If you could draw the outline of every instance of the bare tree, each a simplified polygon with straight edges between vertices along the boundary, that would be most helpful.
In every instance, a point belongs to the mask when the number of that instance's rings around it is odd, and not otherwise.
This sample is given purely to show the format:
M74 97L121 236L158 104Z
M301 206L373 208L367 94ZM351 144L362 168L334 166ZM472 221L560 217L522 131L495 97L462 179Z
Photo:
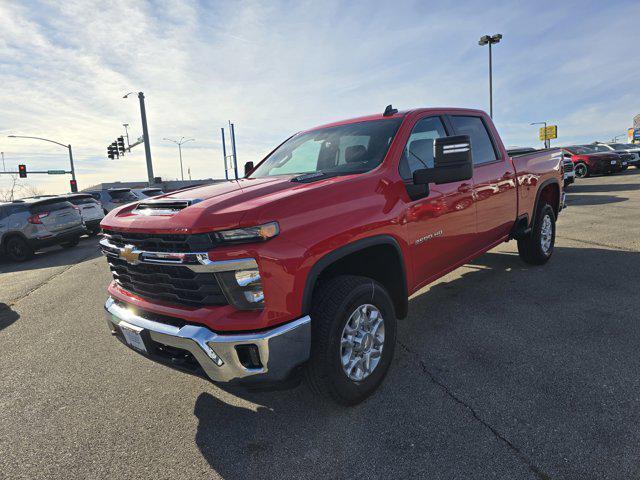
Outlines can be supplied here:
M17 193L18 185L17 183L19 178L15 175L10 175L10 186L4 189L0 189L0 200L2 201L9 202L14 200Z

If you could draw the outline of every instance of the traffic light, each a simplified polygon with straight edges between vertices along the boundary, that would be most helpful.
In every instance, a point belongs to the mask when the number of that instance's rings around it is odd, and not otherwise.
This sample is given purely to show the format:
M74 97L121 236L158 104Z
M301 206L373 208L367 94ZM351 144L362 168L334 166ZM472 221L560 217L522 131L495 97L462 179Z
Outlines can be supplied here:
M119 158L120 155L119 154L117 142L113 142L112 145L111 143L112 149L116 157Z
M70 188L72 193L74 193L78 192L77 186L77 182L75 179L71 179L70 182Z
M124 156L125 150L124 138L121 136L117 138L117 144L118 152Z
M107 155L109 159L114 159L115 155L114 153L111 145L110 144L107 148Z
M18 166L19 178L27 178L27 172L26 165L24 164L19 164Z

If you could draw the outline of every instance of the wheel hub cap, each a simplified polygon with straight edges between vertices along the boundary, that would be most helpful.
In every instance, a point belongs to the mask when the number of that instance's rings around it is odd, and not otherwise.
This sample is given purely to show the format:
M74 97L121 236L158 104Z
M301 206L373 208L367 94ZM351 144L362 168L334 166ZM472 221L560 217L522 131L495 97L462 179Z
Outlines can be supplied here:
M551 219L549 215L545 215L542 222L540 239L542 251L546 254L548 254L551 246L552 236L553 231Z
M358 306L350 316L342 332L340 354L343 371L350 380L361 381L368 377L375 369L379 363L384 345L385 335L384 321L378 308L370 304Z

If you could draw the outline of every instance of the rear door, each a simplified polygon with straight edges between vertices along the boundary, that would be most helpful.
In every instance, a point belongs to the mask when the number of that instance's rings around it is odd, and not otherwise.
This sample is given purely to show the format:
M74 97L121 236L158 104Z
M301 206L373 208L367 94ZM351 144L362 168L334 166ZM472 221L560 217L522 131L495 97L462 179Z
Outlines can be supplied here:
M31 206L29 210L32 215L37 215L41 223L49 232L54 233L62 232L69 229L76 227L82 224L82 220L79 213L70 202L62 200L50 200L52 201L39 202Z
M464 115L451 115L450 120L457 135L469 135L471 144L474 167L474 183L473 192L476 208L476 222L477 242L476 246L478 251L509 235L517 216L517 201L516 178L515 170L509 157L501 152L483 117L479 115L466 114Z
M444 119L439 116L429 115L419 119L413 127L399 163L399 173L404 181L409 200L406 207L407 232L414 269L414 285L418 287L423 285L431 278L464 259L472 253L475 230L475 207L472 195L473 189L473 180L438 185L430 184L428 189L423 185L413 185L413 172L418 169L434 167L433 152L434 139L450 135L445 125Z

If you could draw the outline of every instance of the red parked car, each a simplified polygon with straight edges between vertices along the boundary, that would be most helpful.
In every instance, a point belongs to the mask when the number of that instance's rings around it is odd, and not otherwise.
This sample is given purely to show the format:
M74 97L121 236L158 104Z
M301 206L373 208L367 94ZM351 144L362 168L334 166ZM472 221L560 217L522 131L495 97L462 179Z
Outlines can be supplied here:
M597 151L594 146L586 145L578 146L564 147L565 155L572 160L576 177L585 178L593 174L605 174L621 172L623 169L623 160L617 153Z
M107 320L111 332L130 347L152 359L217 381L257 385L288 381L304 375L313 390L343 404L356 404L371 394L382 381L393 358L398 320L407 316L409 295L502 242L516 238L521 259L532 264L545 264L553 254L556 219L563 205L561 150L548 150L510 158L489 116L479 110L430 108L399 112L389 106L384 113L334 123L292 135L255 167L248 162L244 179L184 190L131 204L112 211L101 223L104 233L101 245L115 279L108 287Z

